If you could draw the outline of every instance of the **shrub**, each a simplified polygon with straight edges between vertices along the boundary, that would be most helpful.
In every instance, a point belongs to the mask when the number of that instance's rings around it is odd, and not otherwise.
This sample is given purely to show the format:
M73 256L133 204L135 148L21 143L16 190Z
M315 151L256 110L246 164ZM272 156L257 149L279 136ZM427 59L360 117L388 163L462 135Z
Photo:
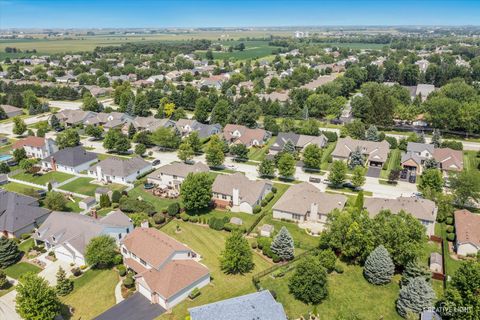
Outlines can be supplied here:
M119 206L120 210L125 211L123 212L130 213L143 212L151 216L156 212L155 208L150 203L132 198L127 197L123 197L120 199Z
M341 274L345 271L344 270L343 266L337 264L335 267L335 269L334 269L336 273Z
M199 221L199 217L195 216L190 216L189 219L189 221L193 223L197 223Z
M252 249L256 249L258 245L256 241L252 242L251 245Z
M253 208L253 213L256 214L260 212L261 210L261 206L257 205Z
M453 217L450 216L446 218L445 223L448 225L452 225L453 223Z
M77 267L75 267L71 269L71 273L76 277L80 276L82 273L81 269Z
M199 289L198 288L194 288L190 294L189 293L189 298L193 300L194 299L200 295L201 293Z
M454 226L452 225L448 225L446 228L446 232L449 233L453 233L454 231Z
M126 288L130 288L134 286L134 280L132 276L130 275L129 275L123 280L123 284Z
M164 215L161 213L156 213L153 217L153 219L156 225L157 224L163 224L165 221L166 220Z
M273 192L269 192L265 197L265 201L266 200L269 202L273 199L274 195L274 193Z
M189 221L190 216L186 213L181 213L180 216L181 219L186 222L187 221Z
M236 225L231 223L225 223L223 229L230 232L235 230L239 230L239 226Z
M116 190L115 189L112 193L111 199L112 203L119 203L120 199L121 199L121 195L120 191Z
M447 236L447 240L450 241L454 241L455 239L455 234L453 233L448 233Z
M223 230L225 225L228 221L228 217L219 218L213 217L211 218L210 218L208 223L210 228L214 229L215 230Z
M267 199L263 199L261 202L261 207L265 207L268 203L268 200Z
M173 203L172 203L167 207L167 211L168 215L172 216L172 217L177 215L179 213L180 209L180 205L176 202Z
M265 237L261 237L257 239L258 247L261 250L263 250L264 247L266 247L270 248L272 240L271 238Z
M115 265L119 265L123 263L123 258L121 254L118 254L114 256L113 263Z
M117 269L120 276L122 277L126 275L126 267L123 265L119 265L118 267L117 265Z

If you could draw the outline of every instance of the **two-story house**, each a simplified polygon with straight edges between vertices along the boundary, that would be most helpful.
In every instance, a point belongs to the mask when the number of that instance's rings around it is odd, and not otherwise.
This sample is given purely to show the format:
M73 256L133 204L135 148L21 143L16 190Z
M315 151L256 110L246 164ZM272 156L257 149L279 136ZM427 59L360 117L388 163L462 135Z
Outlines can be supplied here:
M223 133L224 139L228 142L234 144L243 144L247 147L255 146L260 147L264 145L265 141L271 137L271 133L263 129L258 128L254 129L249 128L242 125L231 124L227 124L224 128Z
M25 150L27 157L43 159L49 156L58 150L55 142L53 139L33 136L29 136L25 138L17 141L11 146L13 150L22 148Z
M210 283L210 274L208 268L198 262L199 257L193 250L162 232L152 228L137 228L121 241L121 251L125 265L136 273L135 277L136 287L139 292L153 303L161 305L164 309L170 309L185 299L196 288L200 289Z

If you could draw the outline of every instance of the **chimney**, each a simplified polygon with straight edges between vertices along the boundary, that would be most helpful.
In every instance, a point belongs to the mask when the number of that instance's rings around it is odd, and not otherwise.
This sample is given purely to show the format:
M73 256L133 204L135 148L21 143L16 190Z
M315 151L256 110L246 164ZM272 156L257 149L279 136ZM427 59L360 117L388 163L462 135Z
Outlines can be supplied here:
M310 216L311 220L320 220L320 217L318 215L318 204L312 202L310 208Z
M239 189L235 188L233 188L232 193L232 202L234 206L238 206L240 204L239 195Z
M141 228L149 228L149 224L148 220L143 220L141 223Z
M94 219L98 219L97 211L94 207L91 211L91 215Z
M54 157L52 155L51 161L52 171L56 171L56 161Z

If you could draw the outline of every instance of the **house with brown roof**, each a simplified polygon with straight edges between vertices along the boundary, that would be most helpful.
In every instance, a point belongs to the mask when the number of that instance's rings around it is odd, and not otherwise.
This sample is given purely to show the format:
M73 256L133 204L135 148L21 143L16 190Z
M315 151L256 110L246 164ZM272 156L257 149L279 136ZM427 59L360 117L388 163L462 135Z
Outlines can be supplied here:
M17 141L11 146L13 150L22 148L25 150L27 157L37 158L41 159L45 158L58 151L58 149L54 140L49 138L39 137L33 136L29 136L25 138Z
M162 232L152 228L137 228L122 240L121 251L126 266L136 273L135 278L136 287L139 292L153 303L161 305L164 309L170 309L187 298L190 293L196 288L200 289L210 283L210 274L208 268L199 262L199 256L193 250Z
M436 148L433 153L433 157L437 162L439 164L439 168L444 172L455 171L455 172L463 170L463 155L462 151L456 150L449 148Z
M137 116L132 120L124 124L122 128L122 132L127 135L131 123L137 131L146 131L153 132L160 128L167 128L175 126L175 121L168 119L159 119L152 116L147 117L143 117Z
M344 195L338 194L331 194L323 192L311 184L303 181L302 183L291 186L273 206L273 217L276 219L284 219L296 222L312 222L325 223L330 212L336 209L343 209L346 203L347 199Z
M260 147L264 145L265 141L269 139L271 136L270 132L260 128L252 129L242 125L231 124L227 124L223 130L223 135L226 141L233 144L243 144L247 147L256 146Z
M410 214L421 222L423 226L425 226L427 235L429 236L434 234L434 229L437 213L437 208L434 202L430 200L413 197L400 197L395 199L379 198L370 197L372 198L365 198L364 203L364 207L368 212L370 217L373 218L379 213L384 210L388 210L392 213L397 214L402 211Z
M287 142L291 142L295 147L296 151L301 152L309 145L312 144L316 145L320 148L326 147L328 140L325 135L321 134L320 136L314 136L299 134L292 132L280 132L277 136L275 142L271 145L270 150L270 154L275 154L283 150L284 146Z
M479 252L480 248L480 215L476 214L464 209L465 210L458 210L454 212L455 230L456 235L455 244L455 248L458 255L464 256L471 255L475 255Z
M348 162L352 153L358 148L362 153L365 157L368 165L371 166L383 166L387 159L390 149L389 143L385 140L380 142L375 141L359 140L349 137L338 139L336 146L334 150L331 155L332 155L333 160L347 161Z
M197 162L194 164L189 164L176 162L169 164L165 165L159 168L153 172L147 175L147 182L159 186L167 186L175 188L173 189L178 189L189 173L209 172L209 167L201 162Z
M264 180L250 180L243 174L239 172L231 175L225 175L221 174L216 177L212 187L212 200L218 207L227 208L234 212L244 212L252 214L254 207L261 204L261 202L272 189L272 183Z
M176 123L176 128L182 136L187 136L194 131L197 132L200 139L204 139L217 134L221 133L223 127L219 124L204 124L192 119L179 119Z

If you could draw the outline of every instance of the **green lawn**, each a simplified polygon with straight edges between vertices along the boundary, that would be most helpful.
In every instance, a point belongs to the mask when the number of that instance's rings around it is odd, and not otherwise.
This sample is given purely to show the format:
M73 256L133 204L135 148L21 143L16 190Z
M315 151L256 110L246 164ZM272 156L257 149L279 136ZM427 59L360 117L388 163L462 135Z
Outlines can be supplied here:
M229 233L221 231L216 231L210 228L179 221L175 221L166 225L162 230L164 232L186 244L202 256L201 263L205 264L209 269L213 279L211 284L201 289L201 295L191 302L188 298L174 308L172 314L166 314L160 317L160 319L183 320L188 313L187 309L192 307L214 302L249 293L256 291L251 279L252 275L261 271L271 266L271 263L261 257L260 255L254 254L255 269L250 273L243 275L226 275L220 269L219 257L221 252L224 248L224 244ZM177 234L176 229L177 224L181 228L181 232Z
M15 279L19 279L20 276L28 272L30 272L39 273L42 269L37 266L34 265L26 262L19 262L15 264L8 267L4 270L7 276L8 276Z
M77 212L77 213L82 211L84 210L79 207L79 201L83 200L81 198L73 197L74 201L71 201L69 198L66 204L67 211L72 212Z
M128 191L129 196L136 198L140 196L144 200L152 204L155 208L157 212L160 212L168 207L168 205L174 202L181 202L180 198L176 199L168 199L162 198L155 196L148 192L144 190L143 181L141 182L143 183L138 183L132 190Z
M241 51L236 50L232 52L219 52L213 51L213 55L214 59L222 60L227 59L234 58L238 60L254 59L266 57L271 55L274 50L278 49L278 47L270 46L268 41L255 40L257 41L242 41L245 45L245 50ZM234 46L240 42L238 41L230 41L226 42L221 42L225 47ZM195 52L205 59L205 51L199 51L201 50Z
M18 245L19 250L25 253L29 251L34 245L34 239L32 238L30 238L22 242Z
M257 226L260 227L264 224L272 224L275 228L275 232L278 232L283 225L287 228L294 240L296 248L309 249L318 246L318 238L307 234L305 230L301 228L296 224L292 222L284 221L273 219L273 215L271 211L272 207L278 200L287 190L289 187L289 185L276 183L274 187L277 187L277 192L274 198L264 209L267 213Z
M71 319L92 319L108 309L115 304L115 287L119 280L117 272L113 270L88 270L84 275L74 280L74 291L70 294L61 298L62 302L74 308L75 310Z
M31 195L36 191L41 189L33 187L18 183L14 182L10 182L0 187L8 191L14 192L26 195Z
M74 177L74 176L66 173L55 171L53 171L48 173L37 176L27 173L20 173L12 177L16 179L44 186L49 182L52 181L56 181L60 183Z
M464 151L464 168L471 171L478 170L479 158L476 157L477 153L476 151Z
M380 174L380 178L384 179L388 179L389 174L391 170L400 165L401 155L401 151L398 149L393 149L392 151L391 149L387 162L387 167L384 171L383 167Z
M320 319L354 319L356 315L360 319L390 319L388 320L403 319L395 312L395 302L398 297L399 288L398 283L400 276L396 275L392 283L384 286L376 286L369 283L365 280L362 274L363 270L360 266L356 266L343 264L344 270L344 274L330 274L328 277L328 283L329 297L318 306L318 312L320 315ZM273 278L268 275L262 278L260 284L262 288L275 291L277 295L277 299L284 307L287 314L290 319L295 319L313 310L313 308L297 300L289 293L288 284L288 280L294 272L289 271L283 278Z
M95 196L95 190L100 187L109 189L113 190L117 190L121 191L121 190L125 189L125 186L118 184L109 184L105 186L101 186L97 184L89 183L95 179L92 178L84 177L80 177L62 186L60 189L85 195L90 196Z
M321 168L323 170L328 170L331 164L331 163L328 162L328 160L331 154L335 148L336 144L336 142L332 142L334 143L329 143L325 149L323 149L322 157Z
M256 161L262 161L265 157L271 145L275 142L276 138L277 137L271 137L263 147L259 148L255 147L250 147L248 155L248 159Z
M251 214L240 212L232 212L224 210L212 210L212 211L198 215L200 217L209 219L213 217L220 218L222 218L226 216L230 219L230 218L235 217L242 219L243 223L243 227L247 229L253 224L258 217L259 214Z

